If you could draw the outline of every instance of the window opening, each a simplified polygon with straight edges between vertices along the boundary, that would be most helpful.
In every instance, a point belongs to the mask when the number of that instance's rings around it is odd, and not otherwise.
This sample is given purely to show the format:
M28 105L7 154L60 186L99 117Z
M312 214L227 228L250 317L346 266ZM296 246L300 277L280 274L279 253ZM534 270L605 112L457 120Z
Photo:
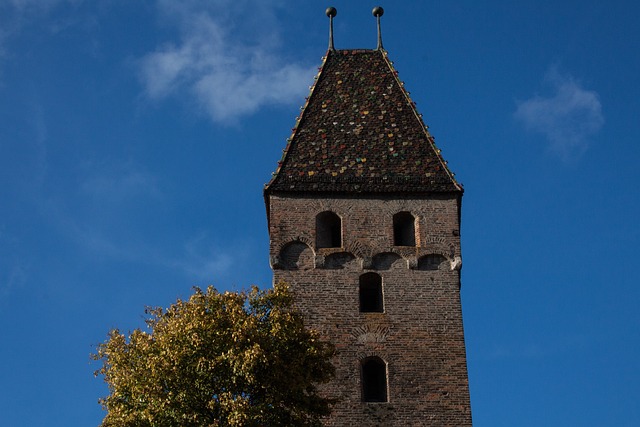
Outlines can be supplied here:
M327 211L317 214L316 221L316 248L337 248L342 247L342 233L341 220L339 216L333 212Z
M300 242L293 242L286 245L280 252L280 259L281 267L285 269L306 269L313 268L314 264L314 258L312 250L307 244Z
M384 310L383 304L382 281L381 276L375 273L367 273L361 276L360 275L359 286L360 312L383 312Z
M386 363L378 357L370 357L363 360L361 364L362 393L363 401L366 402L387 402L387 374Z
M442 263L446 260L445 257L439 254L430 254L420 258L418 261L418 270L439 270Z
M416 246L415 229L415 217L409 212L399 212L393 216L394 240L394 246Z

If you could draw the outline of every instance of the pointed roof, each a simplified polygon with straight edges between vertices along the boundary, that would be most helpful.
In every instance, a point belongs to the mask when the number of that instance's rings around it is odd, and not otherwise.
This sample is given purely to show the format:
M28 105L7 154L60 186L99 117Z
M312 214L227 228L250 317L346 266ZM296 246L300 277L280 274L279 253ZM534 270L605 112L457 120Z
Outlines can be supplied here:
M461 192L462 188L457 182L447 166L403 85L398 79L396 72L383 49L369 50L330 50L325 57L314 85L294 129L271 181L265 187L265 195L274 192L397 193Z

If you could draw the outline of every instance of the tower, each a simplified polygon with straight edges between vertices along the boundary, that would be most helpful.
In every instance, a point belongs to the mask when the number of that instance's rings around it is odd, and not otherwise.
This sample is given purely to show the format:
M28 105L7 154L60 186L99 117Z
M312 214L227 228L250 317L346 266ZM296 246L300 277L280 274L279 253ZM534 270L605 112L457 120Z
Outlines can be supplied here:
M329 48L276 171L264 190L270 239L270 257L275 282L288 282L307 323L336 345L336 378L323 391L338 400L325 424L329 426L472 426L460 297L460 212L463 190L448 168L382 46L380 31L381 7L373 10L378 22L378 45L377 49L335 50L333 43L332 19L337 15L334 8L326 9L331 23Z

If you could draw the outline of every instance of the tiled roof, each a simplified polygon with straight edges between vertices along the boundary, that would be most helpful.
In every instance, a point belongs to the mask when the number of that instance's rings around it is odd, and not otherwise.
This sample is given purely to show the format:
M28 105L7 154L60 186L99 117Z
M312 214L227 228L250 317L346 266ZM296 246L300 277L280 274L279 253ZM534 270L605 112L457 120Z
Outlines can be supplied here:
M304 192L365 192L369 193L392 192L461 192L462 188L453 177L403 85L400 81L384 50L329 50L298 121L272 179L265 187L265 192L283 191Z

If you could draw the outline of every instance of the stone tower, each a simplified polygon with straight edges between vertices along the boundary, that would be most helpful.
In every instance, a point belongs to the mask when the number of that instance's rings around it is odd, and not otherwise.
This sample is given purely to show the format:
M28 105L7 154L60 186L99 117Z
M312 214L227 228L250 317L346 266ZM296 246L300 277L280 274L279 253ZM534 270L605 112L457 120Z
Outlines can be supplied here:
M308 325L336 344L336 379L323 390L338 401L326 426L472 426L460 297L460 212L463 190L449 170L383 48L380 36L377 50L334 50L331 32L329 49L276 170L264 191L270 239L270 256L275 282L284 281L291 286ZM330 7L326 13L332 20L336 10ZM373 13L379 20L383 10L377 7Z

